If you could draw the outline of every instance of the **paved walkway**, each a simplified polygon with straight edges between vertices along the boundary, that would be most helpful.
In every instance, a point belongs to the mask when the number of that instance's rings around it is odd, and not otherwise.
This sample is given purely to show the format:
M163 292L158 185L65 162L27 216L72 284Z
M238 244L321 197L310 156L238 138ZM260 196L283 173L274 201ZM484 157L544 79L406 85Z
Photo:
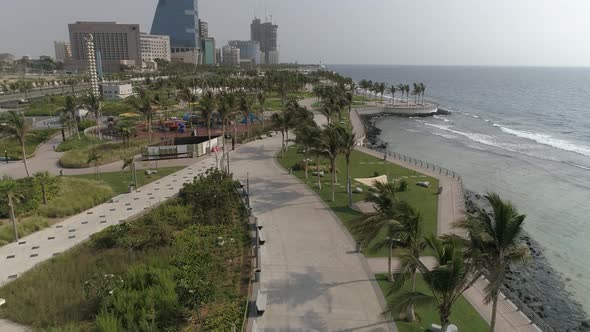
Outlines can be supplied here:
M243 182L249 178L253 211L265 234L266 242L262 248L261 260L262 272L260 289L267 294L267 308L264 314L256 318L258 331L394 331L393 324L385 322L381 316L385 303L380 290L363 256L354 252L354 240L329 208L308 187L293 176L289 175L275 163L274 157L281 147L281 137L276 137L254 142L241 147L231 155L231 171Z
M60 175L60 170L64 170L64 175L94 174L95 167L76 169L64 169L59 165L59 160L64 153L54 151L54 146L58 146L62 141L61 133L51 138L45 143L40 145L34 157L27 159L28 166L31 175L41 171L47 171L51 174L56 175ZM137 169L150 169L164 167L188 166L194 163L194 159L174 159L170 160L143 162L141 161L136 163ZM0 177L6 175L15 178L21 178L26 176L23 161L12 161L7 164L0 161ZM118 161L112 163L99 166L100 172L104 173L121 171L123 163L123 161ZM138 161L140 155L135 157Z

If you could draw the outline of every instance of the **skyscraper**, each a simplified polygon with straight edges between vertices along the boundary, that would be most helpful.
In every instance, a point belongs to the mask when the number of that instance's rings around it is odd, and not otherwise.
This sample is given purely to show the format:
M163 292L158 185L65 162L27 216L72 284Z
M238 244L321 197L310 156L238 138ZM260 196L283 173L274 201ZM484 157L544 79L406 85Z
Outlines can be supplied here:
M151 35L165 35L170 36L170 44L172 53L195 52L197 53L200 48L199 33L198 4L198 0L159 0L155 14L151 30Z
M251 40L260 42L260 49L264 54L264 63L269 64L278 64L278 50L277 37L278 25L275 25L270 22L266 22L262 23L260 19L256 18L252 21L251 28ZM276 54L276 57L271 57L270 54ZM276 63L272 62L276 60Z

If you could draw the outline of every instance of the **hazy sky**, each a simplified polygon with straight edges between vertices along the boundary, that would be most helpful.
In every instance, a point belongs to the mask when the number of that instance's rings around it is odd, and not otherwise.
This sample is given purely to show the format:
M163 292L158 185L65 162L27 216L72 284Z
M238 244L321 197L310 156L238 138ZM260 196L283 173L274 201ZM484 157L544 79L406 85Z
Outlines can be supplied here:
M279 25L279 39L282 61L297 61L307 63L358 64L467 65L590 66L590 0L550 1L546 0L317 0L200 0L200 16L209 22L209 30L220 45L231 39L249 39L249 25L255 13L263 18L265 9ZM35 57L41 54L53 55L53 40L67 40L67 23L79 20L115 20L122 23L139 23L144 31L149 32L157 0L0 0L0 52L10 52L18 56L28 54Z

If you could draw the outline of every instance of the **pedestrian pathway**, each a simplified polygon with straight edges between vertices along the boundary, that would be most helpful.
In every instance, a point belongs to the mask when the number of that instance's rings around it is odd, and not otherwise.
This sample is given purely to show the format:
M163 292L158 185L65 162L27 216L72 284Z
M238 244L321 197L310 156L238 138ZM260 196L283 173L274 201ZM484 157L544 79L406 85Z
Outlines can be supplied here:
M61 222L50 227L20 239L18 243L13 243L0 247L0 286L17 278L23 273L40 263L64 252L87 239L92 235L108 227L138 216L159 204L178 194L184 183L191 182L194 177L215 166L215 160L207 157L195 162L187 168L144 186L131 193L117 196L108 202L97 206L80 214L68 218Z
M385 304L382 294L364 257L354 251L355 242L327 205L304 184L277 165L274 158L281 146L281 138L277 137L249 143L231 154L231 172L244 183L249 180L253 212L263 229L266 242L262 248L260 291L267 296L267 305L265 313L250 320L250 328L255 320L259 331L395 331L394 325L381 317Z

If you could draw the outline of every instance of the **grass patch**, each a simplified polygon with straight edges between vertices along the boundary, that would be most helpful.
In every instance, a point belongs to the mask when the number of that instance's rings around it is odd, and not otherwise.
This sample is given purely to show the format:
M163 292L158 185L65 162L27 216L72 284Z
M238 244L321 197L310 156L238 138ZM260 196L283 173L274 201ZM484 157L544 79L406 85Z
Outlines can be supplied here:
M84 149L92 146L97 143L97 139L87 136L80 132L80 138L79 140L75 134L71 136L65 141L60 143L56 148L56 152L65 152L78 149Z
M117 116L120 114L131 112L136 112L134 107L124 100L120 100L116 101L103 101L102 106L103 106L102 113L105 116Z
M58 115L59 111L64 106L65 102L65 97L61 96L46 96L40 100L34 101L28 105L27 109L24 111L25 116L53 116Z
M48 227L57 221L51 220L47 218L38 216L32 216L24 218L17 222L17 228L19 235L21 238L38 231ZM10 243L14 241L14 234L13 227L9 220L5 220L4 222L0 223L0 247Z
M454 305L450 319L451 323L456 325L460 331L479 332L486 332L490 329L487 323L463 296ZM439 316L433 305L423 305L415 306L416 316L416 321L411 323L401 320L396 320L396 325L399 332L424 332L429 331L429 327L433 324L440 325ZM384 295L388 293L390 284L387 280L387 274L379 274L375 276ZM419 274L416 279L416 290L425 294L432 294L430 290ZM396 295L411 290L410 283L407 283L401 290L390 295L386 300L395 299Z
M114 196L115 191L107 185L94 180L79 178L63 177L59 177L59 192L53 199L49 200L47 205L40 205L37 212L39 215L50 218L60 218L74 215L81 212L103 203Z
M27 158L31 157L39 145L40 145L59 131L56 129L40 129L40 130L32 130L26 138L25 147ZM7 151L9 159L14 160L22 160L22 154L20 145L17 140L10 137L4 137L0 139L0 152L4 158L4 151Z
M425 234L432 233L437 235L437 220L438 198L437 192L438 180L374 157L355 150L351 156L351 178L362 178L373 177L376 171L379 175L387 175L391 179L398 179L405 175L408 188L405 192L398 192L398 198L405 200L421 213L423 217ZM337 172L338 184L336 188L336 198L334 202L331 201L331 182L329 174L322 178L322 189L317 188L317 178L311 174L314 170L310 167L309 179L305 180L305 170L296 170L292 173L304 182L321 197L336 214L341 221L348 229L364 215L348 207L348 196L346 192L346 163L344 158L340 157L337 162ZM283 156L278 158L278 162L286 169L293 167L305 158L298 146L290 146ZM365 245L364 254L368 257L387 257L387 249L375 250L371 248L373 243L383 238L379 237L372 242ZM361 194L353 194L353 201L357 202L365 200L368 188L353 180L353 187L361 187L365 192ZM431 183L431 188L423 188L416 186L416 182L427 181ZM328 165L328 160L323 160L322 164Z
M142 147L146 146L146 141L142 140L132 140L130 144L122 143L113 143L109 142L97 144L91 144L87 145L84 143L78 148L67 151L60 159L60 165L65 168L86 168L94 166L94 162L89 163L88 161L94 150L100 158L96 165L101 165L110 163L139 154Z
M115 172L101 173L99 176L99 181L108 186L117 194L128 193L128 186L131 182L131 173L128 171L121 171L119 172ZM176 172L184 168L185 167L168 167L164 168L159 168L157 174L146 175L143 170L137 170L138 187L140 187ZM86 174L84 175L79 175L65 176L69 178L92 180L96 180L96 174Z

